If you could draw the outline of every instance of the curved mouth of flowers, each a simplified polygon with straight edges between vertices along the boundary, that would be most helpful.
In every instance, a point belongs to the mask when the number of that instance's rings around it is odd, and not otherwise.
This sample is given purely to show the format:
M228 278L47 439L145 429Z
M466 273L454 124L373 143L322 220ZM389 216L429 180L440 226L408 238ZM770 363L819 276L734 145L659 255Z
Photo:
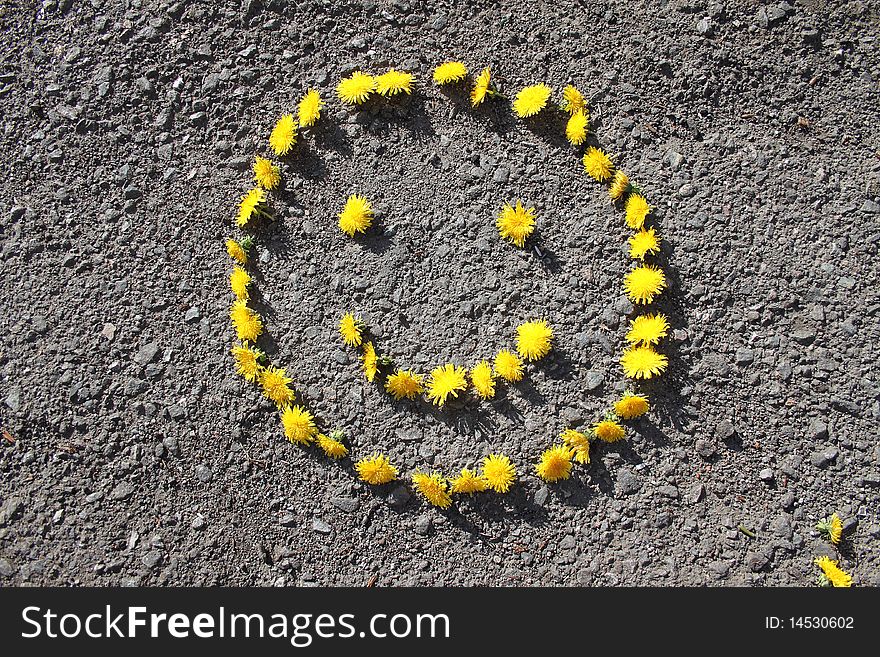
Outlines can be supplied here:
M229 313L239 342L231 348L238 372L278 406L284 436L293 444L316 448L332 462L350 461L359 479L369 486L382 486L407 473L413 489L428 503L446 510L456 501L482 492L507 493L527 475L552 484L571 478L574 467L588 467L596 444L614 443L626 439L627 427L652 409L647 395L638 390L641 383L665 373L669 358L656 348L670 332L669 318L660 312L642 312L630 321L619 363L631 385L586 431L559 421L559 434L524 472L503 452L474 457L460 471L395 464L384 453L359 450L357 438L340 427L327 426L295 395L285 368L270 362L259 344L264 334L263 320L249 303L255 286L247 268L252 259L256 240L249 235L226 241L227 252L237 263L228 279L235 299ZM509 345L473 363L445 362L421 373L399 359L377 351L377 343L360 315L340 308L339 339L348 348L356 351L366 381L378 384L389 397L401 403L420 402L444 410L452 403L487 402L499 396L505 387L522 382L534 364L555 350L554 329L544 317L535 317L519 325ZM634 264L623 280L623 288L634 306L647 310L669 285L656 257L660 254L660 237L652 224L653 208L643 193L598 145L590 128L589 109L582 93L570 84L563 89L558 106L551 105L552 87L542 83L522 88L510 103L513 112L525 122L554 111L566 116L565 138L582 162L584 172L597 183L607 184L609 197L616 208L624 211L625 225L634 232L629 239L629 255ZM393 68L377 77L359 70L339 82L336 90L338 101L357 110L368 100L387 101L419 93L414 75ZM318 122L329 120L322 114L326 104L318 90L309 90L298 104L296 119L291 112L280 118L268 137L270 151L283 161ZM241 198L235 223L253 235L258 219L271 219L271 195L282 187L281 165L257 154L253 164L255 186ZM446 62L435 67L433 83L467 98L474 108L489 102L502 106L508 101L499 91L488 67L472 78L463 62ZM534 241L541 211L516 199L501 201L495 223L500 239L521 250ZM337 216L338 229L354 240L374 229L377 214L371 199L355 192L343 202Z

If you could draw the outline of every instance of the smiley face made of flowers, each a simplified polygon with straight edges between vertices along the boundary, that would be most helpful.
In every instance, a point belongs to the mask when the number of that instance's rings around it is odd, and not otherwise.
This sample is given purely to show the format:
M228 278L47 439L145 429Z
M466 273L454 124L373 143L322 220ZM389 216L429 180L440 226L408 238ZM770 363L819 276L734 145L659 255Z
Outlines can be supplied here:
M492 453L453 474L394 463L383 453L358 454L343 430L319 427L312 412L297 401L285 368L270 362L259 346L264 322L249 303L253 280L247 269L255 246L252 235L226 240L226 252L236 263L228 278L234 298L229 314L238 341L231 347L237 373L256 386L278 407L283 433L292 444L318 448L331 462L351 458L358 477L367 484L380 486L406 475L412 486L428 503L446 510L458 495L505 494L517 483L518 467L551 484L570 478L574 464L589 465L592 442L612 443L626 438L626 422L650 412L649 398L634 388L642 381L665 373L669 360L657 347L669 332L669 319L660 312L642 312L631 320L619 364L633 385L585 432L566 427L525 470L502 453ZM449 400L469 395L482 400L494 398L498 386L522 381L528 364L545 357L553 349L553 328L541 318L520 324L512 346L468 366L445 362L425 373L416 372L377 352L365 323L352 312L342 312L338 327L340 338L347 347L359 350L364 377L371 382L378 381L393 399L418 399L442 408ZM562 91L559 106L551 105L552 88L544 83L520 89L510 106L523 121L543 112L559 111L567 115L565 136L572 146L582 151L583 171L596 182L607 184L610 200L623 211L626 224L633 232L629 240L629 254L634 263L622 284L628 297L640 310L650 306L668 285L663 269L649 261L660 252L660 236L650 222L653 207L600 147L588 144L590 124L588 104L579 89L569 84ZM357 71L339 82L336 88L337 102L357 107L372 97L389 98L413 93L416 83L412 74L393 69L376 76ZM301 136L322 120L325 101L317 90L309 89L299 102L295 112L280 117L267 140L273 156L283 160L295 147ZM270 196L281 184L281 165L257 154L253 163L254 186L240 198L236 221L239 228L251 230L260 216L271 216ZM447 61L434 68L433 83L469 91L470 105L506 101L494 84L488 67L472 78L463 62ZM518 200L502 204L496 221L499 237L522 249L536 227L537 211ZM375 214L370 200L358 193L346 198L338 215L338 228L351 238L370 230Z

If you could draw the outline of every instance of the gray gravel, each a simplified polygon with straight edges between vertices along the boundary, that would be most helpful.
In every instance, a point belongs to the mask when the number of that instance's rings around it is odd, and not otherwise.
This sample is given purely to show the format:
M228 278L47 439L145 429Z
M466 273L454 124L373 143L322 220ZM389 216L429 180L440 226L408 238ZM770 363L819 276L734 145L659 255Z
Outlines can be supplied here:
M578 4L247 2L235 5L49 0L0 8L0 142L3 170L0 210L0 422L11 438L0 438L0 584L195 585L450 585L805 585L815 581L814 555L836 553L813 531L816 520L837 510L849 531L839 557L859 585L880 585L880 485L877 258L880 241L880 146L877 128L880 55L877 8L868 2L778 3L676 1ZM506 94L538 81L578 84L590 98L597 137L655 202L672 286L663 300L673 326L668 377L648 387L656 406L626 442L595 450L593 464L558 486L524 477L509 496L468 499L446 514L427 507L403 486L368 489L343 467L286 443L272 407L235 375L230 358L228 259L223 248L254 152L264 153L271 124L312 85L329 97L339 78L357 67L379 73L391 65L414 72L421 84L411 100L350 112L331 101L322 125L288 161L276 221L262 229L255 259L274 361L287 365L307 401L329 425L344 427L360 453L381 447L397 462L458 469L494 449L508 453L523 470L565 425L594 422L624 386L617 359L632 307L621 295L627 232L599 186L589 182L551 121L529 129L496 100L478 113L427 84L433 66L449 56L492 68ZM435 413L389 399L361 378L353 354L342 349L334 328L347 309L363 314L382 349L422 371L447 360L470 364L510 344L517 323L546 316L558 336L556 351L495 403ZM503 201L518 198L538 207L539 250L517 251L498 239L492 219ZM351 241L335 228L335 214L353 190L374 200L380 220L364 238Z

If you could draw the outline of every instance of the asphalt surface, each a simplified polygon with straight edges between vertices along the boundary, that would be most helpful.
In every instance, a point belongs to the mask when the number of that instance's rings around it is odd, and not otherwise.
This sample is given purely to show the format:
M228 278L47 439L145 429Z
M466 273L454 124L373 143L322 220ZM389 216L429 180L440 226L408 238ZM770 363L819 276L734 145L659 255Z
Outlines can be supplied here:
M608 2L583 4L246 2L242 4L51 1L0 6L0 200L0 425L0 583L7 585L616 585L809 586L816 581L815 556L830 555L861 585L877 585L880 484L877 255L880 242L879 13L870 3ZM407 477L417 466L452 474L492 452L508 454L521 475L508 495L480 494L443 512L426 504L403 482L374 488L358 481L349 458L339 463L286 442L275 407L234 372L226 239L234 235L238 198L250 188L253 156L269 156L268 133L310 87L323 93L326 113L282 163L283 190L271 196L275 220L258 226L252 262L255 301L267 326L262 345L326 428L343 427L356 457L381 449ZM546 486L533 475L533 464L566 426L590 427L627 386L618 361L633 308L623 293L629 231L603 187L585 176L558 112L524 123L509 108L518 89L544 81L556 90L573 83L588 97L594 136L653 202L669 286L659 303L670 318L669 372L641 387L654 405L620 443L600 446L568 481ZM513 344L517 324L544 317L554 329L554 350L490 403L452 403L441 412L420 401L393 402L378 384L365 382L355 350L345 349L337 332L338 319L349 310L364 317L377 348L421 373L448 361L470 366ZM415 74L413 96L346 109L333 95L338 80L357 69L380 74L391 66ZM465 89L439 90L430 80L434 65L458 58L474 73L490 65L503 97L472 110ZM522 251L499 239L494 220L504 201L535 206L538 229ZM337 228L336 216L351 193L364 194L376 208L376 223L352 240ZM815 522L834 511L844 520L844 541L836 548L815 531Z

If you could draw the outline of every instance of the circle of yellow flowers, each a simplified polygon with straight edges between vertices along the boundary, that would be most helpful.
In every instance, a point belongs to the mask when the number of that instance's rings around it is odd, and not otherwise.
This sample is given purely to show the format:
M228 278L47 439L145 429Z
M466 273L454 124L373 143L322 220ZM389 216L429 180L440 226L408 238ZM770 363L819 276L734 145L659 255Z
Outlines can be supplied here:
M353 457L342 430L327 431L317 426L314 415L297 401L284 368L271 364L256 343L263 330L262 318L248 304L253 280L247 270L254 239L246 236L226 241L227 254L237 262L228 280L235 298L229 313L238 341L232 348L237 372L277 405L285 435L290 442L304 447L314 445L333 461L352 457L358 477L369 485L382 485L398 479L402 471L382 452ZM471 390L478 399L493 399L497 386L522 381L528 364L546 356L553 349L553 330L543 318L518 325L514 349L501 349L491 361L483 360L469 368L448 362L435 368L426 376L394 366L390 359L378 354L362 319L346 312L339 321L339 333L346 346L359 349L364 375L371 382L384 375L384 389L396 399L414 399L420 395L439 407ZM582 160L585 173L599 183L607 183L611 202L624 210L626 225L635 232L629 239L629 254L636 264L625 276L623 286L631 302L642 307L650 304L668 286L663 269L647 261L660 252L660 238L654 227L647 227L653 208L642 193L600 147L589 144L589 108L583 94L571 84L563 88L559 105L551 106L552 88L544 83L522 88L510 104L518 117L525 120L544 112L557 111L567 114L565 137L574 148L583 150ZM614 403L605 416L584 432L567 427L533 464L533 473L545 482L554 483L570 478L574 463L589 464L591 440L612 443L626 438L625 423L649 412L648 396L629 389ZM486 492L507 493L517 481L517 468L505 454L493 453L448 478L441 471L414 469L409 475L413 487L429 504L446 509L453 503L453 496ZM668 365L667 357L655 349L669 331L668 318L661 313L644 313L631 320L620 362L625 375L636 383L663 373ZM357 107L376 95L387 99L414 92L414 75L393 68L376 77L358 70L339 82L336 89L339 102ZM309 89L298 104L296 112L282 116L271 131L268 145L278 159L290 154L300 136L321 121L325 102L318 91ZM261 217L271 217L269 196L281 183L281 168L274 161L257 155L253 164L254 187L240 198L236 220L238 227L251 229ZM488 67L472 78L463 62L447 61L434 68L433 83L461 89L468 84L471 106L476 107L487 101L504 102ZM521 249L535 229L536 209L524 207L518 199L514 204L504 203L495 223L501 237ZM338 216L338 228L351 237L369 230L375 214L368 198L355 194L349 196Z

